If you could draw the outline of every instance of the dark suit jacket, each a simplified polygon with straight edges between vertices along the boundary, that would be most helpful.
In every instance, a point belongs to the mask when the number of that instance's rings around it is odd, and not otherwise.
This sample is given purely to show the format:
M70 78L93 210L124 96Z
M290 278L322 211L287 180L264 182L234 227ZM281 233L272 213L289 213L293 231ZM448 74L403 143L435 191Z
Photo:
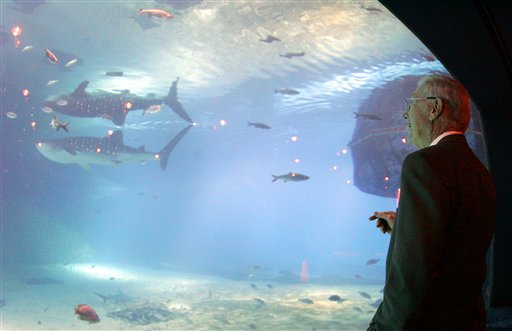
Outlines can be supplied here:
M496 214L494 185L489 173L469 147L464 135L451 135L444 138L436 145L413 152L406 157L402 166L400 198L395 225L391 236L386 265L386 280L383 301L377 311L368 330L427 330L432 331L485 330L485 312L482 294L482 287L486 272L486 253L492 237Z

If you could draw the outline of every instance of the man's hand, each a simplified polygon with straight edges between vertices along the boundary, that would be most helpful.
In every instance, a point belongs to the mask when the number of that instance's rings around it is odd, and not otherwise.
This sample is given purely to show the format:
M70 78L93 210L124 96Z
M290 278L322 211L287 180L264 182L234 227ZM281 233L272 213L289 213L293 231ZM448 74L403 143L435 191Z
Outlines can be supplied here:
M388 211L384 212L374 212L374 214L368 218L372 221L377 219L376 226L384 233L391 233L395 222L396 214L395 212L391 211Z

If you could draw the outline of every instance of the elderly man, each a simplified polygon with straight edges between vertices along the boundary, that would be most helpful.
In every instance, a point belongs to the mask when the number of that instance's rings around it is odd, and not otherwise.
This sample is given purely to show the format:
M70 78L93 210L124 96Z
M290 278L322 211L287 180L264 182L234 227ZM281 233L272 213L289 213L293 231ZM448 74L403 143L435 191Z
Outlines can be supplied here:
M468 92L458 81L443 75L432 75L421 79L411 97L406 100L406 109L403 117L407 120L409 142L420 149L406 156L402 166L400 198L396 215L392 212L376 212L369 219L377 219L377 225L382 231L391 233L386 265L386 280L383 299L368 329L381 331L396 330L427 330L432 331L485 330L486 316L482 293L482 287L486 274L486 253L492 237L495 220L495 192L490 174L469 147L464 135L470 121L470 110Z

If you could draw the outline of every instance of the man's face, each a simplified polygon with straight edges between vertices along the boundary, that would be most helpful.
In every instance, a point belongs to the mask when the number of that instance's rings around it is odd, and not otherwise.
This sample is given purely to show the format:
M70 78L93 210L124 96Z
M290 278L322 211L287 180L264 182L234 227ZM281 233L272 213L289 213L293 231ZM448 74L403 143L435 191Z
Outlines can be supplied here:
M432 100L424 98L428 96L421 87L418 87L409 100L409 106L403 115L404 119L406 119L408 123L408 132L409 142L413 145L419 148L427 147L431 142L431 133L432 125L429 119L429 109L432 105Z

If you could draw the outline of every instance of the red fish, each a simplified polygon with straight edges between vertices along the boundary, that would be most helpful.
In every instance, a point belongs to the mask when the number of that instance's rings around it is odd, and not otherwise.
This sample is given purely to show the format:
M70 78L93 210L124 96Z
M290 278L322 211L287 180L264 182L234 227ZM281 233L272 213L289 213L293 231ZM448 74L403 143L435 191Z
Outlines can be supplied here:
M59 62L58 58L50 51L51 50L45 49L46 56L52 64L53 63L57 63Z
M85 304L80 304L75 307L75 314L77 314L79 319L86 321L89 321L89 323L95 323L100 322L100 318L99 317L93 308Z
M139 14L146 14L151 17L151 16L161 18L163 19L174 18L174 16L164 10L156 9L139 9Z

